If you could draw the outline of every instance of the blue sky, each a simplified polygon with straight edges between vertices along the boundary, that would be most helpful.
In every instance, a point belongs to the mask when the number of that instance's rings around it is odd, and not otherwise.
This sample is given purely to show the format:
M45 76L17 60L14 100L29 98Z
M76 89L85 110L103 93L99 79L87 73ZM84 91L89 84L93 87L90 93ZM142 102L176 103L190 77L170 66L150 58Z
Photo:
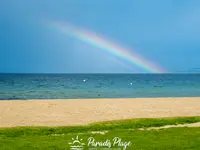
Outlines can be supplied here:
M165 68L170 72L200 72L200 62L200 0L194 0L191 1L187 0L125 0L103 0L99 1L95 0L36 0L32 1L28 0L5 0L0 2L0 72L5 73L125 73L144 72L146 71L131 64L127 64L114 56L103 52L97 47L95 47L78 39L62 34L48 25L48 20L57 21L69 22L75 25L97 33L117 43L137 52L145 58Z

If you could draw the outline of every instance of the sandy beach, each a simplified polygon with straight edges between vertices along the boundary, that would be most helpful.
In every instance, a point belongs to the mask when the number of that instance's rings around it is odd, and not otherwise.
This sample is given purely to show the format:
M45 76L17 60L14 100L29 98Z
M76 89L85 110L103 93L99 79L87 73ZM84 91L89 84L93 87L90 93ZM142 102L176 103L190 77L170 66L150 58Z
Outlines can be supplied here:
M200 116L200 97L195 97L193 98L135 98L123 99L94 99L58 100L6 100L0 101L0 127L30 126L60 126L79 125L83 125L95 122L103 121L124 119L133 118L150 118L165 117L188 116Z

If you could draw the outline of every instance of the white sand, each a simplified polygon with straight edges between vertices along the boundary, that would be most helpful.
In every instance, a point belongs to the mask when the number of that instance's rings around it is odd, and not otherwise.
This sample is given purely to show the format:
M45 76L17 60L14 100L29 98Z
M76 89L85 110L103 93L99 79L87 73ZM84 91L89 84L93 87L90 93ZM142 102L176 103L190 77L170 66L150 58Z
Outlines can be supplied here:
M62 100L10 100L0 101L0 127L28 126L59 126L78 125L82 125L94 122L113 120L125 119L132 118L148 118L165 117L188 116L200 116L200 96L195 98L141 98L119 99L92 99Z

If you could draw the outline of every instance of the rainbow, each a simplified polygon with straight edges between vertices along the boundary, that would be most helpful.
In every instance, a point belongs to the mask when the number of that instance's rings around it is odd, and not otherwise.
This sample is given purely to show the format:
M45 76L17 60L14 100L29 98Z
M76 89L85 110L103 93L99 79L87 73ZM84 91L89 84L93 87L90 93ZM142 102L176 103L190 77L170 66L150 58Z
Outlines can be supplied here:
M129 63L142 69L146 72L155 73L167 73L167 71L163 68L145 59L135 52L129 50L116 44L105 39L90 31L80 28L77 27L68 23L58 22L54 22L56 21L52 22L51 21L51 25L61 32L74 37L91 45L97 47L102 50L112 55Z

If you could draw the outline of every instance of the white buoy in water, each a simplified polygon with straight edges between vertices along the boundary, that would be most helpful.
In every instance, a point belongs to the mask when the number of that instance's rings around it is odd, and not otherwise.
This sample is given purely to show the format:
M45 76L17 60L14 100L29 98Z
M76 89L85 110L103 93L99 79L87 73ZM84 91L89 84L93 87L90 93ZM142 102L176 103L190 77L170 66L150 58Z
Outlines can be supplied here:
M133 83L130 83L131 86Z
M86 82L86 79L84 79L83 82Z

